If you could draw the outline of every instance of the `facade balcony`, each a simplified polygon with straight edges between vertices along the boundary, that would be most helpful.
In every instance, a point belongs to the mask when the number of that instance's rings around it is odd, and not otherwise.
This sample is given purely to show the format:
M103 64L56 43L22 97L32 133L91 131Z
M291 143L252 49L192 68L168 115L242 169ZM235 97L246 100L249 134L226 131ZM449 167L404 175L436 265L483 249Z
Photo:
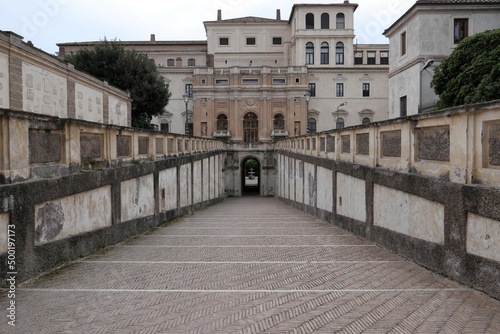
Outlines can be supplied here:
M256 75L269 74L273 75L280 74L307 74L307 66L276 67L270 66L230 66L232 67L222 68L219 67L215 68L193 68L193 75L213 75L218 76L241 75Z
M288 131L287 131L283 129L275 129L271 131L271 137L288 137Z
M229 130L217 130L213 132L213 137L218 138L227 138L231 137L231 134Z

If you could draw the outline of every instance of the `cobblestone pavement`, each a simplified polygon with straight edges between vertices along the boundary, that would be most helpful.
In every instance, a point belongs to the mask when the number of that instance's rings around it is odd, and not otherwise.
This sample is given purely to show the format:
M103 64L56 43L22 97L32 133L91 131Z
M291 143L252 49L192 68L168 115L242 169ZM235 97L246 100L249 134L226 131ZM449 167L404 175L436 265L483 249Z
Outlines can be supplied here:
M500 333L500 301L421 268L373 244L270 198L245 197L228 199L224 202L69 265L34 281L23 284L17 296L17 325L14 331L8 327L5 315L0 328L0 333L169 333L439 333ZM2 295L0 303L5 306L6 300Z

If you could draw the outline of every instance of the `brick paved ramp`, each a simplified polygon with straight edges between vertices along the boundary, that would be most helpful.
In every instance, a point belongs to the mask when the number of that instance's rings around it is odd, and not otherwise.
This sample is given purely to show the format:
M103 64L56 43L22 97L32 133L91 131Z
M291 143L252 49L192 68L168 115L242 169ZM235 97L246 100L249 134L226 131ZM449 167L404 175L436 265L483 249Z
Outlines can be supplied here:
M424 269L389 252L329 224L269 198L247 197L226 200L222 203L82 260L32 282L24 284L17 296L18 311L16 333L315 333L500 333L500 302ZM4 316L0 332L11 331ZM2 296L1 304L5 306L6 298Z

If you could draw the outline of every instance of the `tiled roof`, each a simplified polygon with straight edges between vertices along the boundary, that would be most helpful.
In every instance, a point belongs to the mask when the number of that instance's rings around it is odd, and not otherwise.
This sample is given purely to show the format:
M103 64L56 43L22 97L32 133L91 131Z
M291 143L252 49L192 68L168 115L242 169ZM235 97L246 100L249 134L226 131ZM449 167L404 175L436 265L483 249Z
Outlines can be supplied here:
M416 3L419 4L470 4L499 4L500 0L417 0Z

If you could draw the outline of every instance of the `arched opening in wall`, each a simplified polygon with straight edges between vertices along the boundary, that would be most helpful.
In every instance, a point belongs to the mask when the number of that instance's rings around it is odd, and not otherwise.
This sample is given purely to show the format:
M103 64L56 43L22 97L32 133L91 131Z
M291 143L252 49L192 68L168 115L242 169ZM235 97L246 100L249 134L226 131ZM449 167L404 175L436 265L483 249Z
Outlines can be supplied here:
M242 161L241 166L241 173L242 192L242 196L247 196L251 195L260 196L260 187L261 165L258 159L251 157L247 157Z

